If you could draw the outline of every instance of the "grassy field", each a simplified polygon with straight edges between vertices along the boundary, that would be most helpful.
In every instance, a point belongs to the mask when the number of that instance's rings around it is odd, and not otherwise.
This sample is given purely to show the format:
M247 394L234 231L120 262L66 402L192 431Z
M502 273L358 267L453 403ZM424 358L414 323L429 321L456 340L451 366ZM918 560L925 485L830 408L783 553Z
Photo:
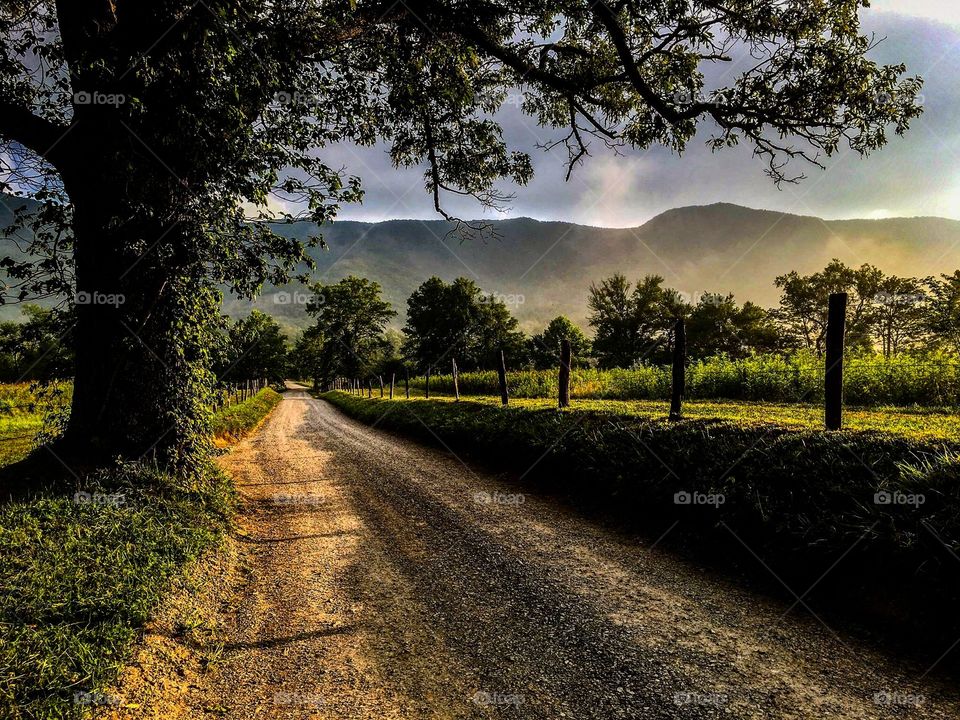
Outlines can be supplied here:
M871 430L897 434L916 439L935 439L960 440L960 408L912 407L892 407L848 407L844 414L845 427L851 430ZM729 421L744 425L776 425L788 428L817 430L823 428L823 406L814 404L758 402L717 400L689 400L684 405L684 416L689 419ZM570 411L592 411L648 419L666 419L670 404L659 400L603 400L573 399ZM555 399L511 397L510 406L533 410L551 409L556 407ZM500 406L500 396L484 395L465 396L463 400L488 406ZM445 393L437 395L432 386L431 399L453 402L453 396ZM423 399L423 389L411 387L411 403ZM403 400L403 391L395 393L395 401ZM379 391L374 391L374 397L379 399Z
M66 381L39 395L28 383L0 385L0 466L11 464L25 458L32 449L37 435L46 428L49 432L57 417L66 415L70 400L71 384ZM218 445L226 445L238 439L254 428L257 424L281 399L280 394L267 388L248 400L222 409L214 415L212 423L214 436Z
M102 692L129 658L129 652L147 620L168 591L171 582L186 566L220 541L229 524L235 494L229 479L212 464L202 479L187 483L140 464L127 464L112 472L86 478L78 493L50 493L0 506L0 718L15 720L82 718L109 708L116 700ZM0 386L0 430L4 434L0 463L11 463L26 454L41 427L44 409L27 386ZM256 426L281 398L279 394L268 388L246 402L227 408L215 417L215 427L222 437L238 437Z
M803 351L787 355L761 355L735 360L720 355L691 363L686 370L687 397L691 399L792 403L820 401L823 396L824 360ZM861 406L960 406L960 358L944 353L930 353L922 356L850 355L844 362L844 393L848 404ZM571 374L571 392L574 399L605 400L667 400L671 394L671 368L663 366L642 366L634 369L616 369L574 368ZM511 396L521 398L556 398L559 391L557 370L512 370L507 374ZM491 371L460 373L460 392L471 395L498 395L497 373ZM431 378L431 391L452 392L451 375L438 375ZM424 377L411 378L411 385L420 391L424 386Z
M72 387L71 383L59 383L39 393L28 383L0 384L0 467L23 459L32 449L36 436L43 429L45 416L52 425L56 416L69 405Z

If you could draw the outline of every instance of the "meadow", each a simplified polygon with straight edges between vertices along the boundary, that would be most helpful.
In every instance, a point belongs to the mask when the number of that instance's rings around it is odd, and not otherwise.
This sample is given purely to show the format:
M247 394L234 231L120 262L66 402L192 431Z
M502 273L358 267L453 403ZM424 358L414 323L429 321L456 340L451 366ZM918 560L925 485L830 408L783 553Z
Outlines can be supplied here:
M771 354L739 359L718 356L691 363L686 372L687 398L703 400L735 400L781 403L816 403L823 398L824 362L811 353L798 352L789 355ZM921 356L901 355L888 358L871 354L848 356L844 366L844 397L849 406L899 406L947 407L960 405L960 358L944 353L931 353ZM631 369L600 370L592 368L573 368L571 375L571 394L574 399L605 400L664 400L670 398L671 368L664 366L646 365ZM508 386L512 396L520 398L556 398L558 391L557 370L517 370L508 372ZM460 393L470 395L499 395L496 371L460 373L459 380ZM441 374L430 378L431 392L453 393L452 375ZM411 388L424 391L425 378L411 378Z

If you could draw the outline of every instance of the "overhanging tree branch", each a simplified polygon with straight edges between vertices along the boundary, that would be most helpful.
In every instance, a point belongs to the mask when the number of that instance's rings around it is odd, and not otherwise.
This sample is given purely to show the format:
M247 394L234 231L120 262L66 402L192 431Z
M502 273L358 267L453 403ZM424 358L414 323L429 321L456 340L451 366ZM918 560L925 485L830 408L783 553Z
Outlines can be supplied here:
M58 124L35 115L25 108L6 102L0 102L0 138L16 142L43 158L59 169L66 161L66 153L60 142L71 127Z

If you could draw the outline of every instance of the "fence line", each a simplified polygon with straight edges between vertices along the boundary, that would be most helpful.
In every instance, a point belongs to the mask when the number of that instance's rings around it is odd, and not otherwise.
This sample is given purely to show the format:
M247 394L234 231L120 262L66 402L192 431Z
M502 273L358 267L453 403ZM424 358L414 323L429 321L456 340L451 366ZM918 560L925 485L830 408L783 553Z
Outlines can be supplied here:
M213 393L213 408L215 412L230 406L243 402L252 397L262 390L269 386L269 382L265 377L256 379L248 379L239 381L218 383L215 387Z

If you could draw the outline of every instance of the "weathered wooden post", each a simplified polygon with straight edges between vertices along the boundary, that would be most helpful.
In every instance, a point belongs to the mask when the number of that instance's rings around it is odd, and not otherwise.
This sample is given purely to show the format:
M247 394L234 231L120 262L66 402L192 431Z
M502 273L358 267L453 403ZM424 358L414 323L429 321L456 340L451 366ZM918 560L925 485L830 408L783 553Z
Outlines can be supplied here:
M384 384L382 375L378 375L379 386L380 392L380 398L382 399L384 396Z
M498 379L502 405L504 406L508 405L509 398L506 380L506 374L505 355L502 347L498 352Z
M457 402L460 400L460 396L458 382L458 372L457 365L455 359L452 359L452 376L455 399Z
M425 398L429 400L430 394L430 376L431 374L429 365L426 370L425 383Z
M409 376L409 367L405 367L405 395L406 399L410 399Z
M686 336L684 318L677 318L674 329L673 363L672 372L672 382L671 401L669 419L675 421L682 419L682 404L685 393Z
M372 378L368 378L368 398L372 398Z
M393 399L394 395L395 373L391 373L390 385L389 390L389 399Z
M846 293L833 293L829 298L827 330L826 336L825 383L825 424L827 430L842 430L843 380L843 364L846 312L848 297Z
M570 367L572 360L572 352L570 340L564 337L561 344L561 355L559 373L559 407L565 408L570 406Z

